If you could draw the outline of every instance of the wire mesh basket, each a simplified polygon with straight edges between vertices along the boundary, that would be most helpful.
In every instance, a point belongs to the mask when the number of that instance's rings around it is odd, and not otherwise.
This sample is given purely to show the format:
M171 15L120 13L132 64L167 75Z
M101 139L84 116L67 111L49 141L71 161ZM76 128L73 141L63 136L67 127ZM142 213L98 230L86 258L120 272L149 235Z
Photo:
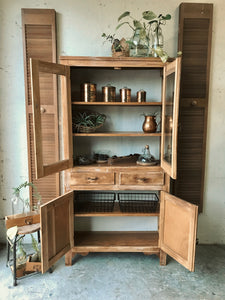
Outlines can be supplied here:
M119 204L121 212L146 213L151 213L158 212L159 210L159 201L158 197L156 193L118 193L118 196Z
M94 192L90 191L92 192L77 192L75 196L75 201L74 205L76 214L77 213L83 213L102 212L112 212L114 207L115 200L116 194L112 192Z

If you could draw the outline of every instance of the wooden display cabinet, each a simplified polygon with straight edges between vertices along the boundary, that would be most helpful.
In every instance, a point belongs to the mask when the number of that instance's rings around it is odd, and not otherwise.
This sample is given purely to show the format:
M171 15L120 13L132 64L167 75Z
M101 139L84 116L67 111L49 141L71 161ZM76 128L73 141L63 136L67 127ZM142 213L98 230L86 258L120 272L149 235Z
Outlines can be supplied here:
M64 186L65 194L41 206L42 273L50 268L62 255L66 254L66 265L71 265L73 256L77 253L86 254L90 252L142 252L146 254L157 254L160 258L160 264L165 266L167 253L192 272L194 265L197 219L197 207L169 194L170 190L170 177L176 179L177 129L180 71L181 58L174 59L164 65L159 58L144 58L78 57L60 57L60 65L36 60L31 60L34 125L36 160L36 170L38 178L64 170ZM121 212L117 204L112 212L95 212L81 213L74 211L74 195L79 191L137 191L142 192L155 191L159 194L160 202L160 207L158 211L145 213ZM61 138L63 153L60 161L46 164L42 146L42 114L46 111L41 105L41 89L39 83L39 74L44 72L61 76L61 102L59 106L62 113L61 124ZM104 142L108 147L123 148L122 144L132 147L138 139L138 151L146 142L146 137L150 146L153 139L159 145L158 157L161 164L154 166L141 166L134 163L119 163L111 165L94 163L89 165L77 165L74 161L74 155L81 154L84 148L94 152L96 144ZM98 89L96 102L82 102L80 98L80 83L90 80L100 86L110 82L116 82L117 89L122 87L125 82L135 88L143 88L143 84L150 85L153 80L153 88L159 82L156 99L147 96L147 102L137 103L134 98L131 102L122 103L118 96L116 102L101 102L100 94ZM97 217L139 216L158 217L158 231L114 231L108 232L102 231L92 232L74 231L74 218ZM72 112L81 109L89 109L106 110L108 116L112 116L112 123L105 129L92 133L72 133ZM162 110L162 122L160 132L152 133L143 133L139 124L132 124L135 130L128 131L124 126L122 121L132 120L132 113L139 114L140 108L145 111L157 108ZM170 131L166 126L166 119L169 115L173 124ZM113 115L116 110L119 115L120 123L113 123ZM171 156L167 155L168 145L172 149ZM121 142L121 138L125 139L126 143ZM122 127L121 132L116 128Z

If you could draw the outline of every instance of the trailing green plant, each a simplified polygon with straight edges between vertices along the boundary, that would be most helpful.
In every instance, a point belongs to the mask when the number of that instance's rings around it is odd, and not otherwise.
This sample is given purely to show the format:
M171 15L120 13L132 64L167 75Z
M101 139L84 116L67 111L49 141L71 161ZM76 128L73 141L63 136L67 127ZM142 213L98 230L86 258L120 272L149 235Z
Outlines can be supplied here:
M120 40L117 38L115 38L115 34L111 35L112 34L106 35L108 34L104 33L102 34L102 38L103 38L107 41L111 43L114 47L115 51L118 52L122 51L122 45L120 44Z
M32 246L35 252L36 253L32 255L32 261L40 262L41 260L41 253L39 248L38 243L34 237L33 238L33 234L30 234L32 241Z
M25 199L22 198L20 193L22 189L28 187L28 186L32 187L33 191L33 197L37 199L37 204L40 205L41 201L42 198L40 194L37 190L36 186L31 182L25 181L25 182L19 185L18 187L14 188L13 189L13 194L15 198L13 200L14 202L18 201L22 201L24 203L24 207L29 208L30 208L30 205L29 198ZM35 206L33 206L33 209L37 209L37 207Z

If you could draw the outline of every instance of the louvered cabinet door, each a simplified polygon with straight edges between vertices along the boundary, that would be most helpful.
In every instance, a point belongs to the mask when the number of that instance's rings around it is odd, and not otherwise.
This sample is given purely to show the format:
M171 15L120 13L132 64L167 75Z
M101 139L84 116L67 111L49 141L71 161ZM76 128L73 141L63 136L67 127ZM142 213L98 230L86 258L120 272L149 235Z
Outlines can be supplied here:
M33 133L33 121L32 106L31 85L30 62L30 58L40 59L50 62L56 62L56 38L55 15L55 10L49 9L22 9L22 22L23 38L24 60L25 88L26 108L27 130L28 157L29 171L29 180L35 184L42 197L43 204L59 195L59 174L50 175L42 179L36 179L35 170L34 138ZM40 80L40 85L42 88L41 100L42 112L43 145L43 150L48 154L45 158L45 163L51 163L52 160L57 160L59 155L58 148L58 123L57 100L57 82L51 74L42 74ZM35 199L32 195L32 190L30 190L31 205L35 205Z
M202 212L204 183L206 140L208 104L210 65L212 25L213 4L204 4L182 3L180 6L178 51L182 51L181 82L180 87L179 118L177 165L177 179L174 184L174 194L183 199L199 206L199 212Z

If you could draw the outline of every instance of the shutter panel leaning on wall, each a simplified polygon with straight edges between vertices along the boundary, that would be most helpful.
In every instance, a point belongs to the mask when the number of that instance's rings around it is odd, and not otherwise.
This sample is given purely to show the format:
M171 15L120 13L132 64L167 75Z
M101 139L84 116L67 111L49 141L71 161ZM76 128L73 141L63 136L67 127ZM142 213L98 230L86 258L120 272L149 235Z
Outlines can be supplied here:
M208 102L210 66L211 46L212 26L213 4L205 4L183 3L180 5L178 50L182 52L181 82L180 89L179 121L178 144L177 167L177 179L174 184L174 194L183 199L199 206L199 212L202 212L203 200L205 164L206 140Z
M59 195L59 174L50 175L42 179L36 179L35 172L34 138L33 133L33 122L30 68L30 58L34 58L50 62L56 62L56 28L55 19L56 17L55 10L51 9L22 9L22 24L23 40L24 62L25 93L26 105L27 134L28 156L29 181L34 183L42 197L42 201L43 203L53 199ZM41 113L42 123L43 147L45 152L49 154L45 157L45 162L48 163L58 159L59 154L58 147L58 128L57 93L57 83L55 78L51 74L47 75L43 75L39 83L44 87L44 91L41 97L42 115ZM35 205L35 199L32 195L32 190L30 190L30 199L32 205Z

